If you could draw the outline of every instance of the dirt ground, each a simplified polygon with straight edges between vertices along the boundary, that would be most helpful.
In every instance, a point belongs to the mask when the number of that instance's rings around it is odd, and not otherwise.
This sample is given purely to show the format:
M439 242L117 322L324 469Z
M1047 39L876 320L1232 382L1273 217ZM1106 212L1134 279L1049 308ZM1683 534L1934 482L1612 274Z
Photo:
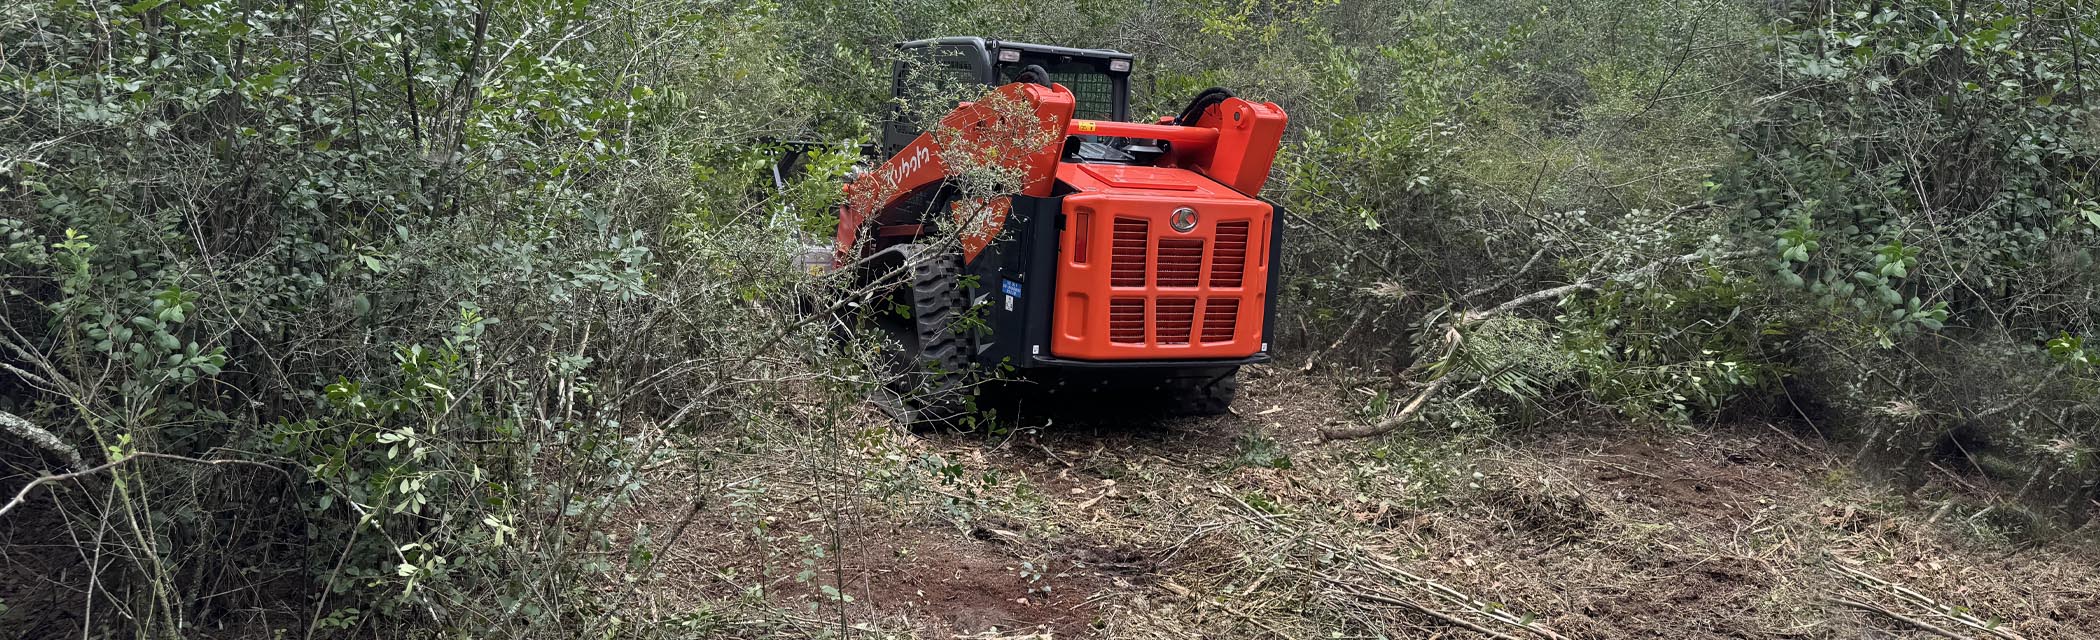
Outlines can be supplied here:
M1382 439L1321 443L1316 428L1357 419L1361 399L1320 380L1280 375L1250 379L1231 417L1163 421L1117 421L1022 413L1019 431L996 434L903 434L876 419L793 436L702 436L685 465L667 465L652 500L626 514L635 530L678 536L638 594L644 621L701 637L1040 638L2100 638L2100 554L2090 529L2043 535L2009 529L1981 508L1995 504L1990 489L1950 476L1904 496L1860 478L1812 432L1764 424L1665 428L1583 425L1521 433L1465 433L1429 425Z

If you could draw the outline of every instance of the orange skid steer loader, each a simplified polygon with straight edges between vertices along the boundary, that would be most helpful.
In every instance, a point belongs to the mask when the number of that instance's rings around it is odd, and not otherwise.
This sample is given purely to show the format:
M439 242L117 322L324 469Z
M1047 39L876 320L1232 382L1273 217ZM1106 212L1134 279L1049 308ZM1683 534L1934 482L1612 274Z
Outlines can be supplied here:
M1283 212L1259 198L1288 120L1278 105L1241 100L1222 88L1203 91L1180 115L1150 123L1126 122L1131 56L1121 52L1057 47L963 37L905 42L892 87L902 97L909 78L930 74L992 88L923 129L900 110L885 123L879 146L884 162L861 173L849 183L835 238L836 267L853 270L864 285L889 277L897 286L868 313L896 348L896 387L911 421L950 422L971 407L968 371L996 368L1051 387L1128 394L1170 414L1223 414L1236 394L1238 367L1269 360ZM1006 195L972 196L960 184L972 168L988 168L1007 178ZM953 233L945 243L935 230L946 227Z

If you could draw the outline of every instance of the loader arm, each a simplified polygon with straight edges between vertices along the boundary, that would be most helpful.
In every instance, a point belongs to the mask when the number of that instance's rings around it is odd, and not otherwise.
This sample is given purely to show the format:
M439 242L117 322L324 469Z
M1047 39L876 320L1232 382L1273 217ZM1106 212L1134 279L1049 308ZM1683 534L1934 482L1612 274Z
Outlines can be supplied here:
M1013 194L1046 198L1056 189L1063 151L1071 135L1164 142L1170 150L1155 165L1184 169L1207 177L1248 198L1259 197L1279 147L1287 116L1273 103L1256 103L1232 96L1204 110L1195 122L1179 125L1163 120L1157 124L1074 119L1075 99L1063 85L1012 83L997 87L980 100L962 104L883 163L850 183L837 230L836 253L842 265L874 248L865 243L871 231L875 237L912 238L932 233L930 212L925 197L959 173L977 167L996 167L1020 177ZM1011 203L1001 196L983 204L985 213L961 230L965 261L972 261L1001 230Z
M846 187L847 201L841 212L836 241L839 260L846 263L861 253L864 232L913 237L931 232L922 216L927 213L908 206L932 189L937 189L957 171L967 171L974 167L995 167L1020 175L1017 194L1038 197L1048 196L1053 188L1067 122L1071 122L1075 104L1071 93L1061 86L1014 83L998 87L977 102L965 102L878 167L861 175ZM973 229L965 233L966 253L972 259L1003 220L991 220L989 229Z

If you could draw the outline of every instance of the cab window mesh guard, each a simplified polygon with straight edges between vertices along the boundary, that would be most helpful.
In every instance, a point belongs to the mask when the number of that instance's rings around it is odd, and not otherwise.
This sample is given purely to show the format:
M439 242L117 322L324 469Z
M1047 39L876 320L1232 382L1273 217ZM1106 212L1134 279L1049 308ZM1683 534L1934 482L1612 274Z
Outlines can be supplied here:
M1076 102L1075 117L1085 119L1114 120L1114 83L1108 75L1083 64L1064 64L1060 65L1044 65L1049 72L1052 82L1063 85L1073 93ZM1021 71L1031 63L1025 59L1020 62L1001 65L1000 74L1003 81L1012 82Z

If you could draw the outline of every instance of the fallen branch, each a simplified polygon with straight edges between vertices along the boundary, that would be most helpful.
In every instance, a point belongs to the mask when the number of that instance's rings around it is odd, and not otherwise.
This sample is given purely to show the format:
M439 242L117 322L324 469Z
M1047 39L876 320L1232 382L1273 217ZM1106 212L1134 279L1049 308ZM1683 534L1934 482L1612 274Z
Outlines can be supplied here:
M1535 252L1515 271L1496 282L1465 293L1459 299L1466 300L1486 294L1514 282L1524 274L1530 271L1547 253L1547 249L1541 248Z
M1356 315L1349 326L1331 343L1326 347L1307 359L1306 363L1299 369L1300 374L1310 372L1330 353L1339 348L1352 338L1367 319L1375 326L1386 314L1387 310L1382 306L1377 309L1375 319L1372 314L1373 308L1365 308Z
M1912 618L1878 606L1863 602L1842 598L1825 598L1830 602L1860 609L1911 625L1919 629L1947 638L1955 640L1971 640L1967 637L1926 622Z
M1839 574L1872 591L1931 610L1935 615L1951 620L1965 627L2005 640L2026 640L2021 635L1999 628L1998 624L1983 619L1971 614L1967 608L1948 605L1917 591L1881 578L1861 570L1832 562L1831 567Z
M0 518L25 502L36 487L45 484L82 478L113 469L135 460L145 458L173 460L213 466L233 464L252 465L276 471L290 479L290 474L282 469L268 464L245 460L223 459L202 459L170 454L139 452L119 459L79 471L67 473L41 476L29 482L6 504L0 507Z
M1499 623L1509 625L1547 640L1566 640L1565 636L1536 622L1529 616L1520 616L1501 605L1484 601L1453 588L1385 561L1357 547L1344 548L1315 538L1306 537L1277 519L1254 508L1230 493L1213 489L1217 494L1231 501L1238 506L1245 521L1283 535L1346 562L1355 563L1399 585L1417 590L1425 595ZM1323 574L1300 568L1309 574L1332 581ZM1345 584L1355 592L1361 590Z
M2039 394L2047 387L2049 382L2056 380L2067 366L2059 364L2041 377L2041 381L2015 399L1996 406L1987 408L1969 417L1970 421L1979 421L2016 408L2028 405L2029 401Z
M1397 414L1374 425L1320 430L1324 440L1354 439L1376 436L1396 430L1407 423L1426 405L1427 401L1439 392L1453 377L1448 366L1464 340L1456 326L1447 327L1445 338L1446 347L1440 361L1446 364L1445 373L1420 392Z
M1326 576L1320 576L1325 580L1340 587L1354 597L1368 601L1404 607L1435 618L1446 623L1466 629L1499 640L1521 640L1513 636L1502 633L1472 622L1430 608L1415 602L1401 598L1392 597L1360 589Z
M53 433L11 413L0 411L0 429L54 454L62 458L70 468L77 469L85 466L78 450Z
M1325 440L1335 440L1371 437L1392 432L1407 424L1429 400L1442 390L1451 376L1451 367L1460 342L1460 331L1504 313L1529 305L1550 300L1559 300L1579 292L1595 290L1607 282L1623 282L1650 275L1667 266L1693 263L1705 259L1719 261L1759 255L1759 250L1741 250L1712 255L1694 253L1670 257L1627 272L1600 278L1592 278L1519 296L1484 311L1464 312L1447 327L1446 338L1447 346L1440 363L1444 365L1445 373L1415 396L1399 414L1369 426L1320 430Z
M1397 414L1374 425L1328 429L1321 429L1323 439L1330 440L1355 439L1375 436L1391 432L1406 424L1425 406L1427 401L1441 390L1454 376L1447 374L1440 377L1419 393Z
M1550 300L1558 300L1579 292L1595 290L1607 282L1624 282L1651 275L1666 266L1688 264L1708 259L1716 262L1759 255L1760 250L1740 250L1712 255L1698 253L1686 254L1663 259L1633 270L1601 278L1589 278L1570 284L1538 291L1515 298L1484 311L1469 312L1464 315L1462 324L1471 325L1524 306Z

